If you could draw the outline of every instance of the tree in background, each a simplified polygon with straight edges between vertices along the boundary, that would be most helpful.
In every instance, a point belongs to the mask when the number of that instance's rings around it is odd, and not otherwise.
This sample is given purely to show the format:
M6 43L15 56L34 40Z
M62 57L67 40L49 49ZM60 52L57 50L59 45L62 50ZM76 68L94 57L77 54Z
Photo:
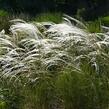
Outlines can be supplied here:
M0 9L4 9L10 12L14 13L18 13L22 12L23 13L27 13L33 15L35 15L39 13L46 12L54 12L58 11L56 12L61 12L71 15L75 15L78 11L78 9L80 14L81 12L81 15L84 19L89 20L94 19L100 16L103 16L109 14L109 0L81 0L83 1L79 0L0 0Z

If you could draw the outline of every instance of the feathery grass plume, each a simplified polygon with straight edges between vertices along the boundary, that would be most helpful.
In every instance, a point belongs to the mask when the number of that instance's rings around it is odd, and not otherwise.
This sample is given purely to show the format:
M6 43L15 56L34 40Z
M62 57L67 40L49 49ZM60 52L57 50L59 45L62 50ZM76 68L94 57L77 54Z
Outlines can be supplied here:
M77 27L78 26L79 28L83 28L86 29L88 28L84 25L85 24L80 21L65 14L63 16L68 19L67 22L69 20L74 26L75 22Z
M109 89L108 90L109 76L109 34L107 30L102 33L90 33L85 26L81 22L70 17L66 17L68 18L64 18L64 22L58 24L54 23L43 23L45 22L39 23L28 23L24 21L18 19L13 21L14 24L10 26L10 34L6 35L4 29L0 34L0 77L7 80L15 85L16 83L20 83L24 86L30 90L25 90L24 95L30 95L26 98L27 106L25 102L25 104L23 108L30 109L32 106L37 109L57 109L55 108L64 109L71 109L76 108L85 109L89 108L90 109L94 108L95 109L100 108L107 109L109 102L109 93L108 95ZM71 20L75 20L78 25L74 25Z
M95 72L99 72L98 69L100 69L100 64L102 64L97 61L97 56L101 57L103 53L108 56L109 48L108 50L109 42L108 38L109 38L108 32L104 33L92 33L88 32L85 25L79 21L66 15L64 15L65 22L58 24L45 22L33 24L35 23L26 23L25 21L17 19L10 21L14 23L15 24L11 25L10 30L11 34L9 36L5 34L3 30L0 34L0 40L1 44L0 49L2 50L6 49L6 51L1 55L0 60L1 67L2 73L0 74L4 77L12 76L14 77L18 75L22 75L24 76L32 73L36 73L40 71L40 72L46 70L53 72L57 72L61 70L66 66L74 66L80 69L82 64L85 62L93 69L93 65L94 66ZM72 24L72 20L76 22L79 25L76 25ZM42 28L47 28L42 30L41 32L41 28ZM86 57L88 61L86 61L84 57Z

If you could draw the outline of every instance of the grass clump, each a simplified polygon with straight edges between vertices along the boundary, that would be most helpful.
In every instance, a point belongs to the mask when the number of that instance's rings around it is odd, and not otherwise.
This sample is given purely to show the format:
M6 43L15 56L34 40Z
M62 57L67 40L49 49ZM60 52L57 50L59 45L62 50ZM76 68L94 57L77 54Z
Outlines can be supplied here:
M0 10L0 17L5 17L9 15L10 14L6 11L2 10Z
M108 86L109 85L106 81L108 80L104 77L99 77L88 74L86 74L83 72L72 71L74 70L70 71L65 71L59 76L58 77L57 84L58 88L57 89L59 90L61 99L63 101L63 105L64 109L71 109L75 108L82 109L92 109L102 108L107 109L108 107L109 100L107 96L109 96L109 92L108 94L109 89Z
M40 74L37 78L35 82L34 81L32 82L28 82L30 83L26 85L24 93L25 97L24 104L26 104L22 106L22 109L53 109L56 104L56 92L55 83L54 79L55 81L55 76L51 74L47 73L43 74Z
M9 24L9 19L10 21L9 14L7 11L1 10L0 11L0 31L4 29L7 31L8 31L10 25Z
M89 32L94 33L98 33L102 32L101 25L101 21L97 20L95 21L90 21L86 23L87 27Z
M29 22L29 23L19 19L11 20L11 23L13 23L10 28L10 34L6 35L4 31L0 32L0 48L2 52L0 55L0 77L4 78L12 83L10 90L9 85L5 87L9 90L8 95L9 99L4 100L11 104L8 106L17 106L10 108L19 109L69 109L102 109L100 108L106 109L108 108L109 100L109 74L109 55L108 57L109 51L109 34L98 31L100 27L99 22L93 24L91 23L89 27L85 25L79 21L69 16L64 15L64 21L58 24L49 22L39 22L34 24ZM20 90L20 96L17 92L19 87L18 83L22 84L21 85ZM22 97L21 94L25 98L22 103L20 108L20 102L15 101L22 101ZM98 30L93 30L93 26L96 28L97 25ZM90 31L86 29L90 27ZM23 93L21 90L23 86ZM7 93L5 96L7 98ZM10 97L11 93L13 95ZM16 98L21 98L20 100Z
M23 101L24 97L22 93L23 92L23 88L21 87L17 84L18 85L13 84L13 82L9 82L9 80L7 83L6 79L1 78L0 83L0 109L21 109L21 105L23 104L20 104L24 102Z
M51 21L55 23L60 23L62 20L62 13L55 13L57 12L53 13L47 12L48 13L44 13L37 15L35 19L34 20L38 22L46 22Z
M109 26L109 16L106 16L101 18L101 23L106 26Z

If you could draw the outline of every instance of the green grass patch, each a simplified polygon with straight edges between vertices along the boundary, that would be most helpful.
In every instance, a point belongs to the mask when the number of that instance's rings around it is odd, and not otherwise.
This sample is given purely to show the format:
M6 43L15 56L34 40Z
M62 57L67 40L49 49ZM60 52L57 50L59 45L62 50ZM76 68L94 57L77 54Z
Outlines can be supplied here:
M40 22L46 22L51 21L55 23L60 23L62 20L62 13L53 13L47 12L49 13L44 13L37 15L34 19L35 21Z
M109 26L109 16L106 16L101 18L101 23L106 26Z
M101 26L101 21L97 20L95 21L90 21L86 23L88 24L86 24L89 32L94 33L98 33L102 31Z

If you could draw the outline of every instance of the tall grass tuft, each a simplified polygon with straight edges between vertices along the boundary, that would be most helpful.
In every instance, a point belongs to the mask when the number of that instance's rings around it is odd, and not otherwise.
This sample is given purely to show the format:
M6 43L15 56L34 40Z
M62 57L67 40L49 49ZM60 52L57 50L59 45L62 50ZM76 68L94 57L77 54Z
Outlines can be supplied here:
M50 22L58 23L62 21L62 13L56 13L58 12L53 13L47 12L48 13L44 13L37 15L35 19L34 20L38 22L47 22L52 21Z
M0 76L2 78L8 80L9 84L11 82L15 85L18 83L25 88L23 94L25 98L23 102L25 105L21 108L26 109L58 109L56 108L63 109L71 109L75 108L79 109L90 109L94 108L95 109L100 108L107 109L109 102L108 98L109 98L108 91L109 91L108 87L109 69L109 61L108 63L109 58L108 53L109 55L109 35L108 31L100 32L102 31L97 31L93 33L88 31L88 27L81 22L69 16L64 15L62 23L43 22L27 23L26 21L19 19L11 20L12 25L10 27L10 34L6 35L4 30L0 32L0 71L1 69Z
M72 108L81 109L92 109L102 108L106 109L108 108L109 98L108 100L109 92L108 94L109 89L108 85L109 85L107 81L109 80L105 77L99 77L95 75L96 76L93 76L89 74L87 74L81 71L80 72L73 70L75 71L71 70L69 71L65 71L61 74L58 76L57 83L57 88L59 92L61 101L62 101L62 106L63 104L64 109L74 109Z

